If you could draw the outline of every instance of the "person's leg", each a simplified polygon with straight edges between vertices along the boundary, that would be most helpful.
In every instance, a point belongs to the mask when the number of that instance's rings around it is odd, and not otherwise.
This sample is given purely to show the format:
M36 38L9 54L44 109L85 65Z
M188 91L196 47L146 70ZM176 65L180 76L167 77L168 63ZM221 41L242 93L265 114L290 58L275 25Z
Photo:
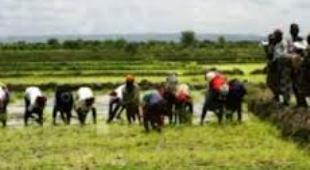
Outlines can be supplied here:
M220 106L218 114L218 123L221 124L222 124L224 112L224 110L223 106Z
M203 125L205 117L206 117L207 113L210 108L209 108L214 99L216 94L214 92L210 91L209 91L205 98L205 103L204 101L203 109L202 111L200 124Z
M148 111L148 106L144 106L143 109L143 124L146 132L149 132L149 127L150 119L149 115L150 116L148 112L149 110Z
M37 114L38 114L38 118L37 121L40 126L43 126L43 109L41 110L39 110Z
M70 109L69 111L68 109L67 114L67 119L66 124L69 125L70 125L71 121L72 114Z
M25 126L28 126L28 120L30 116L31 113L30 113L28 109L30 104L29 100L26 98L24 99L25 103L25 107L24 118L24 122Z
M296 99L297 105L297 107L302 107L307 108L307 104L306 97L302 94L301 94L297 83L297 79L295 79L293 83L293 91Z
M241 124L242 120L242 100L238 106L237 111L238 116L238 120Z
M173 123L173 104L169 102L167 104L167 113L169 120L169 124L172 125Z
M119 108L118 104L116 100L111 100L109 104L109 116L107 122L107 123L111 123L113 120L116 114L118 108Z
M207 96L203 105L203 108L200 121L200 124L203 125L204 120L207 114L208 109Z
M124 106L120 104L120 108L118 112L116 117L118 118L116 119L121 119L121 115L122 113L125 109L125 107Z
M67 121L67 116L66 112L62 111L60 113L61 118L64 124L65 123L66 125Z
M127 119L129 125L132 124L131 115L130 111L131 113L131 111L130 107L127 105L125 106Z
M58 110L56 106L54 106L53 111L52 117L53 119L53 125L56 125L56 121L57 115Z
M96 124L97 122L97 113L96 108L93 107L92 110L93 123Z
M81 125L84 125L85 121L84 123L84 115L83 111L79 110L77 110L78 119Z
M136 105L134 109L136 111L134 112L138 119L139 124L143 123L142 122L142 119L140 113L140 109L138 105Z
M285 66L283 72L283 79L284 97L283 95L284 99L284 103L283 104L287 106L290 104L290 99L291 93L293 86L292 75L293 71L291 67L292 66L286 65Z

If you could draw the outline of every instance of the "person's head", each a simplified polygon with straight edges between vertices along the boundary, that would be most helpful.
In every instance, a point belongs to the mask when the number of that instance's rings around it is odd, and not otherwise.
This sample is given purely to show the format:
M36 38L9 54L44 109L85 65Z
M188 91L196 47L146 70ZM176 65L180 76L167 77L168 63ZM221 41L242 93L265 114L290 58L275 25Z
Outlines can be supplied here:
M130 84L134 84L135 80L134 76L132 75L127 75L125 79L127 85Z
M95 98L90 98L86 100L85 103L87 107L89 107L93 105L95 101Z
M116 97L117 95L118 94L114 91L112 91L109 95L112 97Z
M273 35L272 33L268 35L268 41L269 45L273 45L275 42L275 38L274 33Z
M44 96L40 96L36 98L36 103L38 107L42 109L43 108L45 107L47 100L48 99Z
M134 86L135 79L133 75L127 75L126 78L126 86L127 90L132 90Z
M278 29L274 31L274 35L275 43L278 43L282 41L283 39L283 32L279 29Z
M297 37L299 33L299 28L298 24L294 23L292 25L291 23L290 29L290 33L292 37Z

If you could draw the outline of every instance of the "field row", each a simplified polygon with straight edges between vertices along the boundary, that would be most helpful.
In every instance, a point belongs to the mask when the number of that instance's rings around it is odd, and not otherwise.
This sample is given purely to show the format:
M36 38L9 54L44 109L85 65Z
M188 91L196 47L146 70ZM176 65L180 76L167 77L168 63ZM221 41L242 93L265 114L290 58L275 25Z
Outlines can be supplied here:
M223 50L217 49L197 50L185 49L175 50L145 51L140 53L134 54L129 54L121 50L114 50L112 49L96 51L88 50L57 50L35 51L0 51L0 63L13 62L21 62L30 61L34 62L49 61L60 61L58 62L67 61L102 61L106 60L113 61L126 61L130 60L132 61L147 60L170 61L195 61L200 63L204 63L209 62L209 63L234 62L260 62L264 61L264 55L263 50L259 48L251 49L236 48L236 49Z
M44 89L54 89L57 84L66 84L76 86L89 86L98 89L102 89L113 88L120 84L124 83L124 76L111 76L107 77L103 76L96 76L94 77L90 76L82 77L84 76L58 77L52 77L44 76L46 77L34 76L27 77L16 77L0 78L0 81L8 85L10 89L14 90L23 91L26 87L35 85L40 87ZM201 88L205 88L206 82L203 75L196 76L183 76L179 78L180 83L187 83L194 87ZM252 83L261 83L265 82L265 75L255 75L251 76L245 75L243 76L229 76L229 79L237 78L244 81ZM165 76L137 76L137 82L141 84L148 83L160 83L165 81Z

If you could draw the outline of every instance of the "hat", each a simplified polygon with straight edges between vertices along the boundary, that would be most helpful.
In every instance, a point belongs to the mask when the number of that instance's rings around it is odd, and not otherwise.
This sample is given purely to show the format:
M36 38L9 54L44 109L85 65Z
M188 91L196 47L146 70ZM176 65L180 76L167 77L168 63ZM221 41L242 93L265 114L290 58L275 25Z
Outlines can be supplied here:
M132 75L127 75L126 78L126 82L134 82L135 80L134 76Z
M206 79L212 80L210 79L212 79L216 76L216 72L207 72L206 75Z

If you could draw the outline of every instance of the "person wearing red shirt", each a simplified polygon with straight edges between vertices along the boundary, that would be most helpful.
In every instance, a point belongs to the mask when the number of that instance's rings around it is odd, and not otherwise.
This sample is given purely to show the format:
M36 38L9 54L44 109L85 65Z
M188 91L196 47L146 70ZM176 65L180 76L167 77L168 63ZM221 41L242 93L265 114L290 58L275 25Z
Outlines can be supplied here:
M206 75L206 80L209 80L208 92L207 93L205 99L201 116L201 120L200 124L203 125L204 121L206 115L208 110L218 110L219 112L218 117L219 115L219 123L221 123L223 114L223 103L225 99L225 96L227 96L229 89L228 84L227 86L227 81L224 75L221 74L216 72L208 72Z

